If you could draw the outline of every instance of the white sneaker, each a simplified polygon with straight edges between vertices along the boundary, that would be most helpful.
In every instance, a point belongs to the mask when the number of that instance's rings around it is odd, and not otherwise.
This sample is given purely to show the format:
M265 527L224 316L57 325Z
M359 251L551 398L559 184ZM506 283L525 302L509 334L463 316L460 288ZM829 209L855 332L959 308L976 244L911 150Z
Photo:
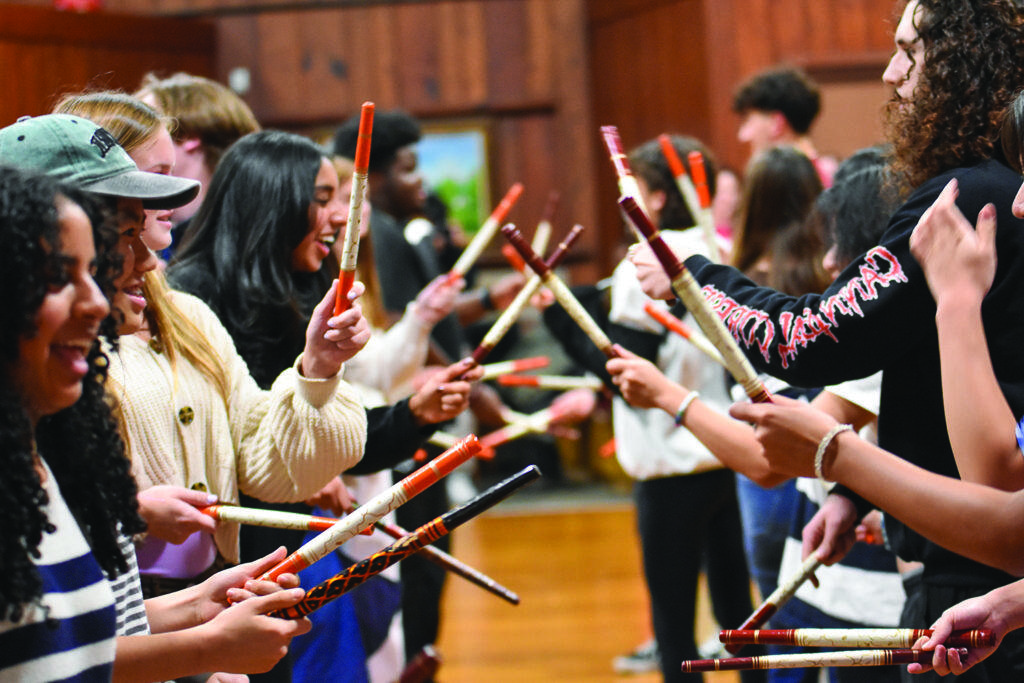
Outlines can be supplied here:
M657 642L654 638L640 645L631 652L625 655L618 656L613 659L613 670L619 674L636 674L660 671L660 660Z

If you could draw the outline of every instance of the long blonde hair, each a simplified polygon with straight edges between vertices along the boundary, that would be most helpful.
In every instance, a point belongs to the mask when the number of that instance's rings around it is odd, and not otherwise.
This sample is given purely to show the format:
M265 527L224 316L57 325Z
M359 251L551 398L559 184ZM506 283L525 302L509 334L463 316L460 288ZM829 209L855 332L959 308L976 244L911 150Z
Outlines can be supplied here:
M226 405L230 389L230 382L222 366L222 361L203 332L183 314L170 298L170 288L162 271L156 270L145 274L143 287L147 303L146 314L151 334L157 339L174 372L175 389L177 385L176 363L180 355L193 365L216 386ZM169 131L174 122L135 97L119 91L98 91L86 93L66 95L56 106L54 113L77 115L92 121L108 130L129 154L152 138L164 125Z

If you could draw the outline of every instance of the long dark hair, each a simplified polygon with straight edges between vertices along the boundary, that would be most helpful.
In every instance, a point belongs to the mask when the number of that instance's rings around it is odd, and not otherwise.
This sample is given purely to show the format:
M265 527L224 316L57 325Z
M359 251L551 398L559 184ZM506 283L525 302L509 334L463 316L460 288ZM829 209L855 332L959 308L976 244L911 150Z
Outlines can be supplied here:
M789 294L798 295L822 290L828 281L821 265L824 248L822 235L809 227L807 219L817 197L822 192L822 184L813 163L802 153L791 147L776 147L764 151L753 159L746 173L740 211L740 217L733 253L733 266L748 273L766 256L771 263L768 278L764 284Z
M1002 116L1015 91L1024 81L1024 18L1015 0L920 0L921 20L916 27L924 47L925 57L912 102L904 102L894 97L886 108L887 137L893 144L893 169L901 190L907 192L929 178L956 167L975 164L992 156L996 149Z
M118 529L129 535L146 529L137 512L136 489L117 427L104 396L107 361L98 341L90 350L82 397L71 407L40 419L34 430L19 391L11 379L10 369L18 360L18 340L36 334L35 317L49 288L63 279L63 256L54 247L61 240L56 203L60 195L81 206L92 223L98 258L97 281L109 297L114 275L121 269L113 250L118 236L103 205L97 199L48 177L0 166L0 287L5 293L5 305L0 308L0 465L0 571L5 578L0 584L0 619L20 620L25 605L42 597L42 583L32 558L37 556L43 533L55 531L43 510L48 501L33 463L33 436L40 456L48 463L65 499L104 571L111 577L128 569L118 545ZM117 337L113 318L108 318L101 327L101 335L111 342Z
M1002 150L1010 167L1019 173L1024 172L1024 135L1024 90L1020 90L1015 96L1006 111L1001 128L1001 142Z
M315 180L325 153L306 137L279 131L260 131L243 137L226 152L211 180L210 187L169 273L173 285L177 272L198 267L208 269L208 278L212 278L211 297L206 300L234 338L235 344L261 386L269 383L282 369L272 370L282 349L282 343L297 340L300 351L312 300L318 300L338 268L336 260L330 255L319 273L305 276L292 272L291 254L310 229L310 206L314 198Z

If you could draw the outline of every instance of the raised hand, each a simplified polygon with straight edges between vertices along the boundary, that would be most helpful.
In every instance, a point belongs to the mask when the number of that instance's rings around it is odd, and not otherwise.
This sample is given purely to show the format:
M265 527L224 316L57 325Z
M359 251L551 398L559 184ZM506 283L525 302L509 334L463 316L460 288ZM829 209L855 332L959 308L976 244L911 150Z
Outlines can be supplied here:
M197 531L213 533L216 527L216 521L198 510L217 501L217 497L205 492L195 491L178 486L160 485L140 491L137 495L140 516L146 521L149 535L174 544L180 544Z
M370 329L356 301L364 291L363 283L355 282L348 294L349 300L353 302L349 309L337 316L332 316L338 282L335 281L325 296L314 310L306 332L306 343L303 353L301 370L304 377L320 379L332 377L339 371L342 364L353 356L366 345L370 337Z

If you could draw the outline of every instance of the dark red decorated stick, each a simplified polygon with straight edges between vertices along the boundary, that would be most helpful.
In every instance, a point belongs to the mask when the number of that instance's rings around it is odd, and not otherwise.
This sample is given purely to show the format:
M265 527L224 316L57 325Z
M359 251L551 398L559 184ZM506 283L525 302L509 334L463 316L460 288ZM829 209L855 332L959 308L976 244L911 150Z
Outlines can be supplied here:
M812 576L822 563L816 554L811 554L802 564L798 572L782 580L778 586L736 630L749 630L756 629L767 622L795 593L802 584ZM742 648L742 644L726 644L726 650L732 654L738 653Z
M511 328L532 297L540 287L542 283L540 276L533 274L511 303L492 325L472 354L472 358L480 364ZM550 269L556 268L564 258L569 248L583 230L582 226L576 225L555 249L546 263Z
M262 580L274 580L282 573L296 573L324 557L342 544L439 480L481 451L481 446L475 435L469 435L453 447L389 488L375 496L356 512L341 519L334 525L306 543L270 570L259 577Z
M704 660L690 660L682 662L682 672L687 673L726 671L761 670L791 668L860 667L894 665L914 663L931 663L934 653L930 651L906 649L882 649L878 650L858 650L774 655Z
M770 402L770 395L758 378L756 373L723 322L714 311L703 295L700 286L667 245L659 232L631 197L622 197L619 201L621 207L637 229L645 238L671 280L673 290L693 315L704 333L721 354L730 373L743 388L748 397L754 402Z
M540 477L540 471L534 464L484 491L466 503L449 511L417 529L411 534L386 547L340 573L310 589L302 600L295 606L272 612L270 616L295 619L303 617L354 588L385 569L449 533L455 528L495 505L518 489Z
M540 278L542 282L552 293L569 315L604 354L609 358L617 358L618 354L610 340L559 277L537 255L526 242L519 231L513 225L506 225L501 228L502 233L517 250L530 267Z
M362 222L364 200L366 193L374 111L374 103L366 102L362 105L356 146L349 212L344 236L343 249L339 264L340 265L339 286L336 293L334 315L338 315L347 310L350 305L348 294L353 284L357 261L360 226Z
M722 630L718 637L723 644L764 644L815 647L911 648L921 637L931 637L933 629L885 628L823 629L801 628L795 629L741 630ZM996 643L995 633L989 629L955 630L943 643L947 647L994 647Z

